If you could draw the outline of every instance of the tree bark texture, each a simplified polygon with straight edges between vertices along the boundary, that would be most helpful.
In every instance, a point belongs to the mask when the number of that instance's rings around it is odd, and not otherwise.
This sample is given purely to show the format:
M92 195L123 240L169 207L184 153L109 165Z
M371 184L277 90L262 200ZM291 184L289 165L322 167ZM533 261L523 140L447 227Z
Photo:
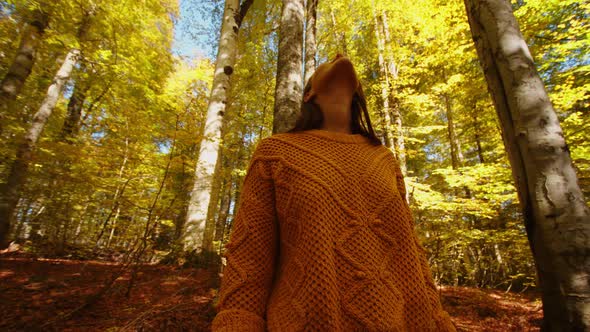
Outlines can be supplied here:
M302 83L302 68L303 34L304 4L303 0L283 0L281 20L279 30L279 38L275 95L273 133L281 132L285 132L293 126L300 110L303 90Z
M542 297L544 316L542 331L584 331L590 329L590 284L589 280L590 262L590 210L585 203L559 121L512 11L510 2L503 0L464 0L474 42L502 128L502 137L507 150L517 188L530 246L535 260L539 282L543 292Z
M383 125L383 138L387 147L397 149L394 144L393 134L389 131L392 126L392 120L390 116L391 112L390 105L389 87L390 85L384 53L385 53L385 44L384 37L381 32L380 25L377 16L375 5L375 1L373 0L372 3L372 11L374 23L374 31L377 44L378 54L378 59L381 77L380 83L381 87L381 99L383 107L380 112ZM397 155L397 150L395 154Z
M13 61L0 85L0 126L3 119L10 110L10 104L16 99L22 88L26 80L30 74L36 60L36 55L38 46L49 23L49 17L47 13L38 10L33 12L32 18L25 26L22 35L18 50ZM3 129L0 127L0 134Z
M395 83L399 76L399 69L394 58L390 51L387 56L386 67L389 79L389 101L391 117L394 126L396 130L394 137L394 144L396 151L396 156L399 162L403 174L406 175L407 171L407 167L405 145L405 138L403 130L403 121L400 108L399 101L396 94ZM381 11L381 21L383 30L383 34L385 38L385 49L391 49L391 37L389 31L389 27L386 10Z
M305 63L304 86L308 82L316 67L316 54L317 50L316 43L316 30L317 10L318 0L307 0L306 6L305 33Z
M20 196L21 188L26 179L28 169L36 145L47 122L53 111L66 82L69 78L76 63L80 55L80 50L76 49L71 49L68 53L63 63L55 76L39 109L33 117L32 124L18 148L15 160L11 166L8 177L7 182L0 187L0 247L5 246L10 225Z
M201 142L199 155L195 170L194 182L187 211L183 240L185 250L203 250L204 235L210 202L215 168L218 159L219 147L221 140L221 129L227 102L230 85L230 78L234 70L236 55L239 26L236 18L243 17L240 8L239 0L226 0L224 10L214 76L205 125L204 132L205 139Z
M447 130L451 151L452 169L456 170L463 165L463 156L461 150L461 146L457 136L456 131L453 112L453 107L450 99L446 94L441 98L444 100L445 108L445 112L447 120Z
M79 82L76 82L74 89L67 106L67 115L62 128L60 135L61 140L67 142L71 142L72 139L76 137L79 131L80 127L80 122L82 111L83 106L86 96L86 92Z

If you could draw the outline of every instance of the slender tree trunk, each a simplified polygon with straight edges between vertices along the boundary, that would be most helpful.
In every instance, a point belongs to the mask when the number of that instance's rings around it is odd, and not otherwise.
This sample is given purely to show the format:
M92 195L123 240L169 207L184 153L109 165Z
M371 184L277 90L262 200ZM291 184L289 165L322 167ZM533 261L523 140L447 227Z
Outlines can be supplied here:
M462 165L463 167L464 159L461 150L461 146L458 138L456 134L456 129L455 125L454 116L453 106L449 97L446 94L442 96L445 106L447 122L448 136L451 150L451 154L452 168L457 171ZM469 198L471 195L470 189L466 186L462 187L465 192L465 197ZM459 189L455 189L455 195L459 196ZM458 174L463 174L460 170Z
M208 219L211 195L213 189L214 173L218 156L221 137L221 129L224 118L230 85L230 76L233 72L236 57L238 34L241 23L252 1L245 1L240 8L239 0L226 0L224 11L212 88L207 113L207 118L205 123L204 134L205 139L201 142L199 157L195 171L195 179L188 206L183 239L184 248L188 250L202 250L206 223Z
M510 2L503 0L464 0L473 38L502 127L502 134L511 165L525 221L525 226L536 266L540 285L543 291L542 297L544 316L542 331L581 331L590 330L590 275L590 210L585 203L559 121L512 11Z
M28 168L37 142L49 117L52 113L66 81L68 80L80 54L79 49L72 49L68 53L63 63L48 90L47 94L38 111L34 116L32 124L18 148L15 161L12 164L9 173L7 182L0 187L0 247L6 244L6 236L12 220L21 192L21 188L27 178Z
M396 95L397 92L395 88L399 73L398 67L394 58L389 51L387 54L386 65L387 72L389 79L389 91L388 95L390 100L389 102L392 121L396 131L393 142L396 151L396 156L403 174L405 175L407 171L407 167L405 145L405 136L403 130L403 122L400 109L399 101ZM385 39L385 49L391 49L391 37L389 31L388 21L386 12L382 11L381 16L381 20L383 32Z
M219 149L218 158L215 164L215 169L213 175L212 189L210 193L210 203L208 207L207 221L206 221L203 244L204 249L210 252L214 250L213 246L213 242L215 235L216 226L218 222L216 217L219 207L219 199L221 188L221 184L224 162L224 146L220 145ZM227 133L227 128L228 122L223 122L221 130L221 136L225 137Z
M0 135L2 132L2 127L3 119L10 109L10 105L16 98L19 94L26 80L30 74L36 60L37 49L46 28L49 22L49 18L48 14L40 10L33 11L31 20L27 23L23 31L19 47L15 57L5 76L0 84Z
M113 200L109 214L107 216L103 222L99 233L96 239L93 251L96 252L100 246L101 240L107 228L113 214L118 215L120 207L120 200L122 196L123 196L128 184L131 180L131 178L127 178L123 183L123 176L128 159L129 155L129 137L125 137L125 150L122 162L118 172L117 183L118 183L113 196ZM128 126L128 122L126 125Z
M233 178L231 173L226 173L224 179L222 187L221 199L218 218L216 224L215 237L215 241L223 241L223 234L225 230L225 226L227 222L227 218L230 212L231 195L233 184ZM226 155L224 159L224 169L233 169L236 163L236 158L230 158ZM238 152L236 154L238 158L241 156L242 146L241 143L238 148Z
M390 131L392 121L390 117L391 111L389 102L390 102L389 90L390 82L384 55L385 51L384 38L381 33L380 25L378 21L375 5L375 1L373 0L372 3L372 11L374 23L374 30L377 43L378 55L378 59L381 76L381 97L383 105L382 112L381 110L383 125L383 136L385 144L388 148L396 148L394 145L393 135Z
M332 30L334 31L335 39L339 42L343 55L348 55L347 48L346 37L345 32L338 33L337 30L337 24L333 8L331 8L330 11L331 18L332 24Z
M85 88L81 87L81 82L76 82L74 89L67 106L67 115L65 120L60 134L60 138L64 141L69 141L73 138L77 136L80 126L80 120L82 112L82 108L86 97L86 93Z
M304 4L303 0L283 0L281 20L279 30L279 38L274 112L273 134L279 132L284 132L290 129L295 122L296 118L301 106L302 93L303 89L302 84L302 59L303 37Z
M105 246L105 249L108 249L114 236L115 230L116 230L117 222L119 218L120 212L120 205L119 207L118 205L116 214L113 219L112 225L109 236L107 242Z
M221 241L223 237L222 236L225 229L225 225L227 221L227 215L228 217L230 208L231 196L232 180L227 178L224 182L222 195L220 205L220 211L218 219L216 224L215 237L215 241Z
M228 232L226 231L227 221L227 216L230 215L230 207L232 200L234 203L233 209L231 213L232 217L235 216L237 209L235 202L238 202L240 188L236 185L241 182L239 179L233 180L228 184L228 199L227 214L223 220L223 224L219 226L218 233L219 240L222 241L224 240L224 235ZM236 168L241 168L245 167L246 160L243 158L244 148L243 149L244 144L240 144L237 154L235 158L235 164L234 164ZM233 194L231 189L235 187Z
M484 163L485 162L483 154L483 150L481 142L482 139L480 131L480 122L478 116L478 110L476 106L474 108L473 118L474 128L474 133L476 144L478 156L480 163Z
M385 37L385 45L386 49L391 47L391 36L389 32L389 26L388 21L387 14L384 9L381 13L381 19L383 34ZM397 80L399 75L399 68L397 64L390 51L387 54L387 65L388 63L387 69L390 76L392 80Z
M85 243L84 239L80 239L80 237L79 236L82 230L82 226L84 222L86 212L90 204L91 203L86 203L79 216L75 232L74 233L74 244Z
M305 64L304 85L306 84L315 70L316 66L316 54L317 50L316 45L316 30L317 10L318 0L307 0L306 5L305 33Z
M448 137L449 139L451 149L452 169L456 170L463 165L463 156L461 152L460 145L456 134L455 127L452 105L450 99L445 95L442 97L444 101L447 120Z

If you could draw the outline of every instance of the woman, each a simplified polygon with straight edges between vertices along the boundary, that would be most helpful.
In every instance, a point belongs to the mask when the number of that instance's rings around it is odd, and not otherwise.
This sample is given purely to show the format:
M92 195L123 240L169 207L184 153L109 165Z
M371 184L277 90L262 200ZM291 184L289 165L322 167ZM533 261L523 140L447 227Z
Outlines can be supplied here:
M372 128L361 86L351 62L347 57L338 54L333 60L318 67L305 87L301 114L292 130L262 139L258 144L249 165L242 189L239 207L224 255L227 259L215 308L218 313L212 323L212 331L456 331L447 312L442 309L439 296L426 260L425 253L414 232L413 218L405 197L404 180L394 154L379 141Z

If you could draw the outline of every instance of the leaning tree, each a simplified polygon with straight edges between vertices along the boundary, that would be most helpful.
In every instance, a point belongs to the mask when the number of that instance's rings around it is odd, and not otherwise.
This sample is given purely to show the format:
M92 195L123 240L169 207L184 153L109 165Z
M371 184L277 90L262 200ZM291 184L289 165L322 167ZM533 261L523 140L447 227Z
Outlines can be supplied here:
M543 293L542 298L544 314L543 331L584 331L590 329L590 284L589 280L590 262L590 211L584 200L566 142L556 114L513 13L511 3L505 0L464 0L473 39L502 128L502 136L512 168L530 246L535 260L539 282Z

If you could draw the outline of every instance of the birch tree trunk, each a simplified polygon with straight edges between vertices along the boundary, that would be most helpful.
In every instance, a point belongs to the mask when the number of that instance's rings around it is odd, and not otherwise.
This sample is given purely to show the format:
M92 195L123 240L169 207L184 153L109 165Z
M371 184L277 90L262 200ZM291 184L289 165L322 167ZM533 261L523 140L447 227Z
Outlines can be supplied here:
M226 0L225 4L215 69L205 125L204 132L205 139L201 142L199 155L195 170L195 178L188 205L183 240L184 248L188 250L202 249L205 227L212 188L214 171L218 156L222 123L227 101L230 78L234 70L236 55L239 26L236 19L241 17L240 13L239 0Z
M390 107L389 84L390 86L389 77L387 71L387 66L385 62L384 52L385 52L384 38L380 31L375 5L375 1L373 0L372 3L372 11L374 23L374 29L378 52L378 59L381 76L380 84L381 86L381 97L383 105L382 111L380 112L383 123L383 137L385 144L388 148L395 148L393 136L390 132L392 121L390 115Z
M405 144L405 138L403 130L403 122L400 109L399 100L396 95L395 83L398 78L399 73L399 69L394 58L390 52L387 54L386 67L389 79L389 99L391 118L396 130L393 140L394 146L396 150L396 156L403 174L405 175L407 171ZM391 46L391 37L389 31L389 26L386 12L384 9L381 14L381 21L383 30L383 34L385 38L385 47L390 50Z
M315 70L316 66L316 58L315 58L317 50L316 43L316 30L317 10L318 0L307 0L306 5L305 32L305 69L303 86L307 83Z
M295 122L301 106L302 93L303 89L302 84L302 64L303 34L304 6L303 0L283 0L281 19L279 30L279 38L274 112L273 133L281 132L285 132L290 129Z
M21 188L25 181L27 176L27 171L37 142L42 132L44 127L52 113L65 84L69 78L80 54L80 50L76 49L71 49L68 53L62 65L53 79L53 83L49 86L47 94L36 114L34 115L32 123L17 151L16 158L11 167L8 177L7 182L0 187L0 247L6 246L7 235L21 192Z
M590 210L585 203L559 121L512 11L510 2L503 0L464 0L473 38L502 127L502 134L512 168L529 242L535 261L540 285L543 291L542 297L544 316L542 331L584 331L590 329L590 284L589 280L590 264Z
M22 35L18 51L12 63L0 85L0 124L10 108L10 104L16 99L22 88L26 80L30 74L36 60L37 47L49 22L49 17L47 13L38 10L33 13L33 17L26 25ZM3 129L0 127L0 135Z
M218 157L213 175L212 187L210 193L210 197L206 222L205 226L205 230L203 236L203 249L209 251L213 251L213 241L215 233L216 225L216 218L218 207L220 191L221 191L220 184L220 174L222 171L222 163L223 153L221 152L217 155Z

